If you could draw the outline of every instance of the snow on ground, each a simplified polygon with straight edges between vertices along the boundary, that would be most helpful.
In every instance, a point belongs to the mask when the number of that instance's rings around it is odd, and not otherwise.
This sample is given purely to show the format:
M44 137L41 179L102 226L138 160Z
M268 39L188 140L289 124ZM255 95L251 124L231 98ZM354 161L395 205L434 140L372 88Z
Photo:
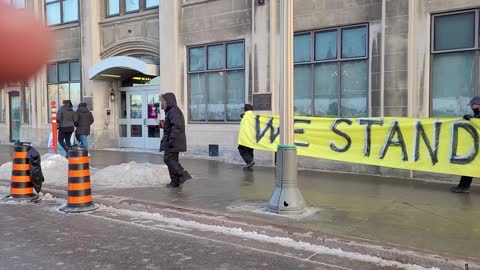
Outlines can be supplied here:
M49 153L42 156L41 161L43 175L45 180L44 184L67 185L68 181L68 161L63 155Z
M100 170L90 167L92 187L117 188L141 187L152 186L161 186L170 182L168 170L165 165L158 165L147 163L141 163L132 162L123 164L110 166ZM49 185L66 186L68 182L68 161L63 155L49 153L42 156L42 170L45 180L44 184ZM0 179L9 180L11 176L12 163L10 162L0 166Z
M167 166L163 165L158 165L147 163L137 163L133 161L131 163L110 166L96 172L92 177L92 181L93 185L105 186L109 187L120 188L152 186L157 186L169 183L170 179Z
M9 180L11 179L12 163L13 162L8 162L6 163L1 165L0 168L0 179Z
M275 244L299 250L303 250L319 254L331 255L343 258L370 263L385 267L395 267L408 270L441 270L435 267L431 268L427 268L417 265L409 264L405 264L395 261L388 260L378 257L352 252L344 251L340 249L335 249L300 241L285 237L276 237L263 234L253 231L245 231L241 228L234 228L215 225L204 224L193 221L184 220L176 218L169 218L157 213L153 213L141 212L102 206L101 209L107 212L119 215L123 215L140 219L154 220L160 222L165 223L183 228L193 229L203 231L214 232L228 235L260 241L267 243Z

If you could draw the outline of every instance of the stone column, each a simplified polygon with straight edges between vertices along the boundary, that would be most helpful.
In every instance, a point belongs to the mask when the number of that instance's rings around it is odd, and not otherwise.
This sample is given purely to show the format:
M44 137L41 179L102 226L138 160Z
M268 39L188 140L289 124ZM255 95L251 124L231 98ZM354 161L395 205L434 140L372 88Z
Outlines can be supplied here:
M187 106L187 97L183 87L184 83L181 81L184 68L179 64L181 60L179 40L179 30L181 5L181 1L160 1L159 11L160 47L160 93L173 92L177 97L177 101L180 108L185 109Z
M92 142L92 147L97 148L112 147L116 147L118 138L116 131L116 116L114 108L116 103L110 101L110 90L113 86L111 82L88 79L88 69L100 61L101 43L101 31L99 23L102 17L103 5L104 1L98 1L82 0L80 3L81 42L81 47L82 85L83 101L91 100L95 121L92 127L92 132L91 136ZM111 110L113 113L108 117L105 110Z
M252 89L255 111L265 111L270 112L272 109L272 91L275 91L271 87L269 72L270 64L270 42L272 41L269 34L271 30L269 23L271 5L275 6L275 1L268 1L263 5L258 5L256 0L252 0L252 58Z

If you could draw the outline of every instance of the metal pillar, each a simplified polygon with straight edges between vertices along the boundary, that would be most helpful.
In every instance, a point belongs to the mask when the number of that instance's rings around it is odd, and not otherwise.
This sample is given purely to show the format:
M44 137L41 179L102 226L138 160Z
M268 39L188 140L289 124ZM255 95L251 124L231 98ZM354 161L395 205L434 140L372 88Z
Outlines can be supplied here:
M276 186L269 203L268 210L275 213L288 215L299 214L303 212L305 207L305 201L298 187L297 174L297 154L296 147L294 143L294 108L293 103L294 99L293 88L293 15L293 0L280 0L280 31L281 35L280 52L281 57L280 78L280 142L277 153L276 178L275 176Z

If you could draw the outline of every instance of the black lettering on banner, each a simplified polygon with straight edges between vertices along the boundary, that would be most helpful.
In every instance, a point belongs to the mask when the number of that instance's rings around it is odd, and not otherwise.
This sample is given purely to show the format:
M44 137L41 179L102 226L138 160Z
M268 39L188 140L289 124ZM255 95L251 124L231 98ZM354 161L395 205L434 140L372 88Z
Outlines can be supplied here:
M351 146L352 140L351 142L351 137L345 133L337 129L337 126L342 123L347 123L348 125L352 125L352 121L348 119L336 119L333 123L330 128L334 133L344 138L347 142L346 146L342 148L337 147L333 142L330 142L330 147L333 151L340 152L344 152L348 151Z
M371 156L370 155L371 149L371 127L372 125L376 125L383 126L384 122L383 119L359 119L358 121L359 125L366 125L365 130L365 140L364 155L367 157Z
M475 159L478 154L479 148L479 135L476 129L470 124L466 122L454 122L452 125L452 133L451 150L450 163L457 164L461 164L463 165L471 163ZM458 144L458 134L461 127L473 138L473 149L470 150L470 152L463 156L457 156Z
M389 134L380 154L380 159L384 158L390 146L400 146L402 150L402 160L404 161L408 161L408 156L405 143L403 137L399 124L397 120L394 120L390 128ZM398 139L394 141L394 137L397 135Z
M260 115L256 115L255 121L256 131L256 143L259 143L268 131L270 131L270 143L273 143L279 134L280 134L279 127L277 127L275 131L273 125L273 117L269 118L265 127L261 130L260 123Z
M311 124L311 120L301 119L294 119L294 123L297 124L297 123L306 124ZM306 142L295 142L295 145L301 147L309 147L310 143ZM294 131L295 134L305 134L305 130L302 128L295 128Z
M440 133L442 122L436 121L434 124L433 137L434 135L433 148L429 139L426 134L421 121L415 121L415 131L414 152L413 150L414 156L414 161L417 162L420 157L420 135L427 148L433 165L438 164L438 151L439 145Z

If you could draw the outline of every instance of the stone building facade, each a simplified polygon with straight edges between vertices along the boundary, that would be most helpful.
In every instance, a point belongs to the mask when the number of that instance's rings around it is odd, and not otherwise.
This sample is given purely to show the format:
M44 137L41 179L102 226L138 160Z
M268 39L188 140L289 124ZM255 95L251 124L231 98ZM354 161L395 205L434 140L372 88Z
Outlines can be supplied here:
M44 19L56 34L56 49L49 66L26 82L1 86L0 99L0 144L17 138L46 146L50 135L49 102L69 99L88 103L96 118L91 139L93 148L126 147L158 149L161 132L157 125L161 114L158 109L158 94L174 91L187 118L188 145L191 152L207 154L210 145L218 145L222 156L235 156L240 111L244 103L252 103L257 112L279 114L278 84L279 72L279 0L173 0L169 1L139 0L4 0L27 10ZM378 117L387 116L420 117L459 117L470 110L466 104L471 96L480 94L479 63L480 1L472 0L294 0L295 62L295 114L325 117ZM300 158L300 166L328 170L383 174L395 176L450 179L446 176L305 158ZM259 159L272 163L273 155L259 152Z

